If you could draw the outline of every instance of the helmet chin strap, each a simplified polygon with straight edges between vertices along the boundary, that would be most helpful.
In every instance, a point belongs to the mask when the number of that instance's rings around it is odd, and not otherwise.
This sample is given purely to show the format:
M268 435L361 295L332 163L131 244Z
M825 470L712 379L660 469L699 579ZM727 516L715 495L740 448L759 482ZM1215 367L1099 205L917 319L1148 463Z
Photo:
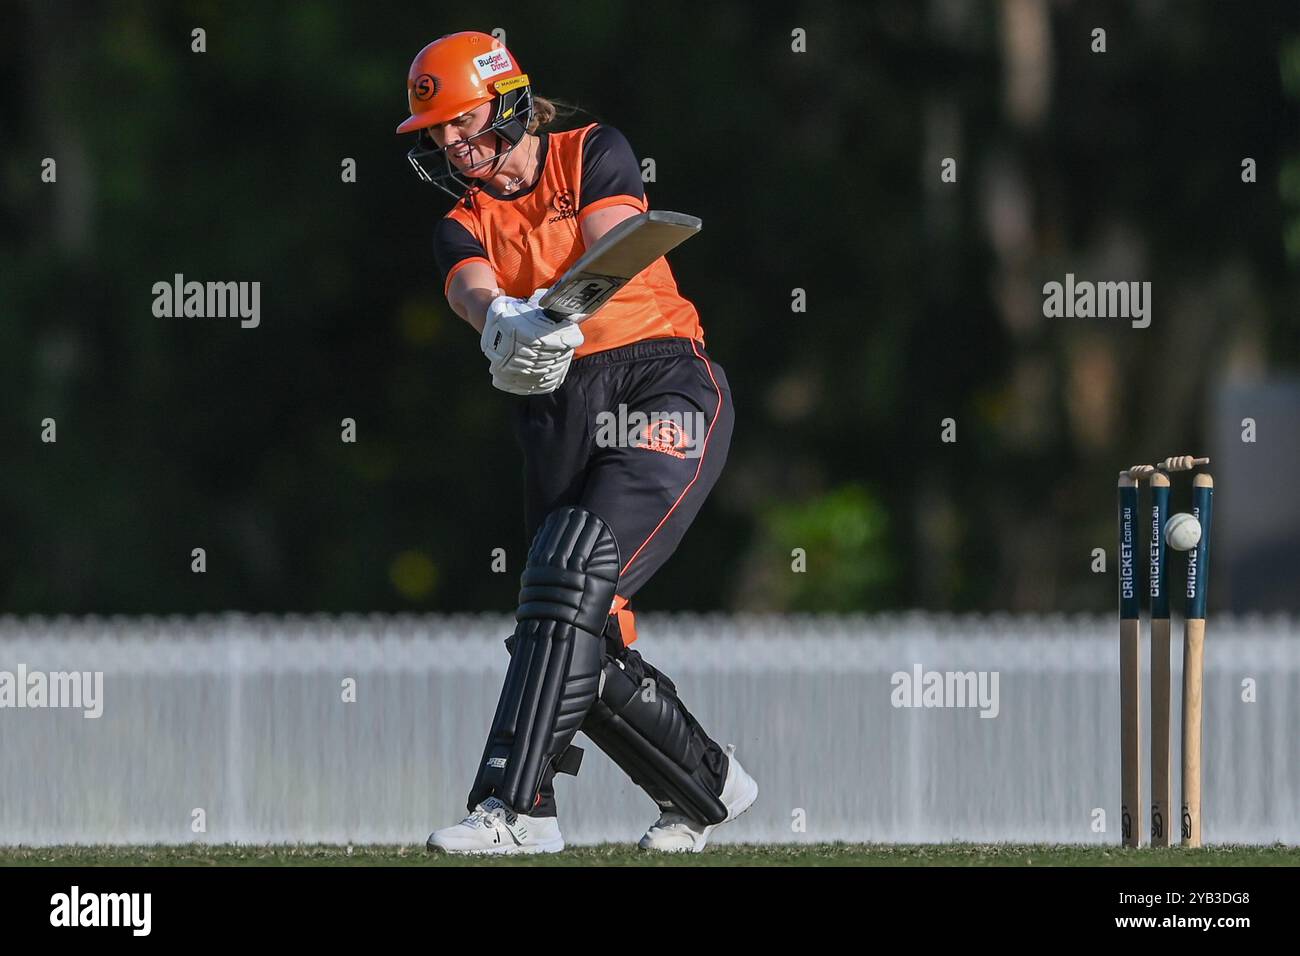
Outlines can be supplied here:
M525 141L526 137L522 137L519 143L511 143L498 131L496 135L499 142L498 159L488 177L490 178L503 173L505 163L515 148ZM503 188L508 192L513 191L522 185L527 175L527 169L521 177L515 177ZM500 147L510 147L502 154Z
M508 140L498 131L494 133L498 141L497 156L490 171L489 178L497 175L503 171L504 164L513 150L514 144L510 144Z

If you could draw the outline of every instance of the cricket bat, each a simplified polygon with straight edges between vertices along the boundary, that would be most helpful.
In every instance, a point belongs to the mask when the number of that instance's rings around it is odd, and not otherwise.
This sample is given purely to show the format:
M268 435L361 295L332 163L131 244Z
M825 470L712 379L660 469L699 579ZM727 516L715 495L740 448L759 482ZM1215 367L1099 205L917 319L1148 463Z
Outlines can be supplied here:
M622 287L661 257L700 230L703 222L697 217L675 212L655 210L630 217L609 230L562 275L539 300L547 317L558 323L577 315L592 315L607 303Z

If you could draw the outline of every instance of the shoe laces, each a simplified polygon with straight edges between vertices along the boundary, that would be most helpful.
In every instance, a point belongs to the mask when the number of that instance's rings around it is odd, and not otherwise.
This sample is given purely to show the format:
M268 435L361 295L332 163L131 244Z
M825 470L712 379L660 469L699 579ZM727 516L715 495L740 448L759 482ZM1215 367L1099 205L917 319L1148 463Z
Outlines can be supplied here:
M464 825L475 828L513 824L517 816L509 807L497 798L493 797L488 797L476 807L463 821Z
M700 825L694 820L682 814L673 812L666 812L661 814L654 826L658 829L669 829L681 827L697 832Z

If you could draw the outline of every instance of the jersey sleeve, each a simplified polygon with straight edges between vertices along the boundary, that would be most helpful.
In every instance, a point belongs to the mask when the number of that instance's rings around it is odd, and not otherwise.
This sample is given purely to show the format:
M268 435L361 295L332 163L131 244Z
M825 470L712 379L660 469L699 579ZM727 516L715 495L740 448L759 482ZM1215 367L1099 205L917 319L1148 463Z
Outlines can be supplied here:
M635 205L644 210L647 204L638 161L628 141L620 131L608 125L598 124L588 132L583 142L582 171L579 211L623 204Z
M483 246L466 228L462 223L450 218L442 218L435 227L434 236L434 255L435 263L442 277L444 293L452 276L462 267L473 261L482 261L491 268L491 263Z

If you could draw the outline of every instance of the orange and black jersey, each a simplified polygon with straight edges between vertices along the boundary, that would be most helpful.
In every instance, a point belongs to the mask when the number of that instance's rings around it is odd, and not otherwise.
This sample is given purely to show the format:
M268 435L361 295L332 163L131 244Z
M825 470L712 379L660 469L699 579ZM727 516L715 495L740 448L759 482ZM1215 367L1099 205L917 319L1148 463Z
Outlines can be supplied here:
M435 232L435 260L444 280L444 294L454 274L470 262L485 262L495 273L497 284L508 295L526 299L537 289L550 286L585 250L579 222L596 210L628 204L640 211L649 210L638 163L625 137L613 126L592 124L576 130L538 134L541 175L531 188L506 195L486 186L459 203L438 223ZM576 352L577 357L648 339L674 337L704 341L696 308L680 294L666 259L661 258L622 289L594 317L581 325L585 343Z

